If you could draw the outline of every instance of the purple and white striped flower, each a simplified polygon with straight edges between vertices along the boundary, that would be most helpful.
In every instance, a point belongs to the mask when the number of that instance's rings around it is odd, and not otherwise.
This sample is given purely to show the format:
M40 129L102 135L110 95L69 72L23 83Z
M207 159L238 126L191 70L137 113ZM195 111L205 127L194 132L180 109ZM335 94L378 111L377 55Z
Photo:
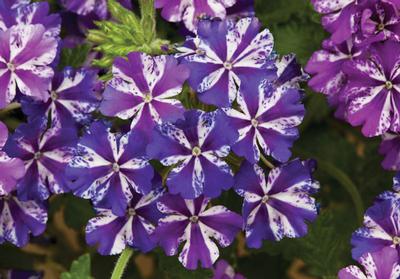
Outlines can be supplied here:
M46 102L33 101L30 99L24 99L22 102L22 108L25 114L31 119L40 118L44 116L51 119L51 123L70 123L72 118L78 123L84 122L90 118L90 113L94 111L99 105L99 98L96 94L97 86L97 71L84 68L76 70L71 67L66 67L63 71L55 74L50 88L48 91L50 95L50 99Z
M124 119L132 119L131 129L139 129L148 135L156 125L164 121L174 121L182 117L184 109L179 100L173 98L181 93L183 84L190 74L187 67L178 64L177 60L171 56L160 56L154 57L138 52L133 52L128 55L128 60L121 58L116 58L113 67L113 78L106 87L100 109L102 113L108 116L115 116Z
M364 255L358 260L360 264L364 267L365 272L363 271L357 266L352 265L341 270L338 275L340 279L398 279L400 276L400 259L398 253L395 248L387 247L380 251L373 253L368 253Z
M353 246L352 254L354 259L356 260L367 253L372 253L380 251L386 247L394 247L399 253L400 249L400 212L398 199L389 198L391 199L386 199L380 200L367 210L364 216L364 226L355 231L353 234L351 242Z
M0 196L8 195L16 188L17 181L23 177L25 173L25 169L24 164L20 159L16 158L10 158L5 152L1 151L7 140L8 136L8 131L6 126L0 121Z
M257 77L261 79L270 79L276 77L276 72L274 67L275 57L272 53L274 43L272 34L266 29L259 33L260 27L260 23L257 18L252 18L248 17L237 21L233 20L218 21L202 20L199 25L198 34L198 47L194 54L186 55L183 61L187 64L191 71L191 74L188 81L193 90L197 92L200 100L205 103L215 105L219 107L228 107L236 98L238 90L243 81L251 77Z
M258 166L245 162L236 176L235 186L238 193L244 197L243 212L243 217L245 220L245 228L247 245L252 248L261 248L263 240L279 241L285 237L294 238L304 236L307 232L307 222L314 221L317 216L317 209L315 201L310 195L315 193L319 188L319 183L312 179L313 165L313 161L303 162L297 159L270 171L267 180L262 169Z
M203 194L208 197L214 198L220 195L222 190L227 190L233 186L233 175L229 166L222 158L228 156L231 146L237 138L237 133L229 124L226 115L221 111L210 112L208 113L195 110L191 110L184 114L185 119L173 123L164 123L158 126L153 135L152 142L148 145L147 152L150 157L154 159L160 160L163 165L173 167L166 181L170 193L175 194L179 194L184 198L191 199L196 198Z
M235 272L234 268L227 262L224 260L219 260L215 265L214 269L213 270L214 273L212 278L210 279L246 279L245 277L240 274Z
M87 199L91 199L96 207L111 209L114 214L120 216L125 215L126 209L133 197L134 192L146 194L151 191L151 182L154 172L145 153L147 142L141 133L134 131L127 134L111 133L110 129L102 122L94 122L78 143L77 151L67 170L67 175L71 181L70 186L75 195Z
M196 269L200 260L202 268L211 268L219 256L219 250L213 239L219 243L221 247L227 247L233 242L237 234L241 230L242 224L242 217L222 206L216 206L206 209L210 199L201 196L194 200L186 200L176 195L168 194L161 198L158 204L159 210L167 216L160 220L154 234L159 244L164 250L167 255L171 256L177 254L179 245L183 242L185 243L179 256L179 261L188 269Z
M84 16L93 17L93 19L106 19L108 16L107 0L60 0L61 3L67 10L79 15ZM128 9L132 9L132 4L130 0L118 0L124 7Z
M14 196L0 196L0 244L1 244L7 241L19 247L25 246L29 240L29 234L32 233L35 237L41 234L45 231L48 216L47 215L47 210L41 202L33 201L22 201Z
M90 220L86 228L86 240L89 245L95 245L99 243L98 250L101 255L113 255L121 253L128 245L143 252L148 252L153 249L156 245L152 237L155 227L162 215L157 208L156 202L163 193L162 189L157 189L144 196L134 192L125 215L119 216L113 214L111 210L102 208L96 208L98 216Z
M382 140L379 151L381 155L384 155L385 157L384 161L382 163L382 167L385 169L395 171L400 171L400 135L398 134L387 133L383 135Z
M299 88L299 81L304 80L304 75L300 67L296 62L294 56L290 55L285 57L277 64L278 72L278 78L270 83L265 81L261 83L251 80L242 84L240 91L237 97L237 102L239 110L232 108L224 109L231 120L232 126L236 128L239 132L239 136L238 140L232 148L235 153L240 156L244 156L249 162L255 163L259 161L261 152L263 152L281 162L287 161L291 155L290 149L299 135L297 127L301 124L305 113L304 105L301 103L302 99L302 93Z
M25 201L30 200L47 200L52 193L57 194L63 193L68 191L68 182L64 172L73 155L73 151L76 145L77 139L77 133L75 129L67 127L62 128L58 125L47 130L46 123L46 119L39 119L27 124L21 124L7 142L4 149L10 156L20 158L25 164L26 175L17 183L18 198Z
M167 20L171 22L178 22L183 21L187 29L193 32L196 32L199 19L206 17L216 17L221 19L225 18L227 13L226 9L233 6L237 0L199 0L195 1L191 0L155 0L155 7L162 9L161 15Z
M34 99L46 101L49 97L48 88L54 73L50 65L56 57L57 49L57 40L51 37L46 37L45 33L46 29L41 25L18 25L12 27L4 32L0 32L0 43L2 47L0 49L0 108L4 108L16 97L17 87L22 94L33 97Z

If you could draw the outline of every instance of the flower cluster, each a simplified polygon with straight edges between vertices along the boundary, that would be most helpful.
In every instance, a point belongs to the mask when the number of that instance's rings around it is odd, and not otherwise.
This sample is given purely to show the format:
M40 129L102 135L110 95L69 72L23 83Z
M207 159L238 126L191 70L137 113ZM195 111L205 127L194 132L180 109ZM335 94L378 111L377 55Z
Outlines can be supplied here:
M260 248L264 240L278 241L286 237L301 237L307 233L307 224L317 217L317 206L313 196L320 186L312 177L315 161L290 160L293 143L299 136L298 128L305 114L300 83L308 78L292 54L280 57L273 51L274 41L271 33L253 16L253 1L167 1L157 0L155 6L163 9L161 14L170 21L183 21L192 34L174 53L155 56L140 52L131 52L123 57L116 57L106 83L98 76L105 73L99 69L66 67L59 69L60 50L69 44L60 45L60 15L48 15L48 6L45 2L30 4L28 0L0 6L0 109L18 102L28 122L21 124L8 139L6 125L0 125L0 242L8 241L19 246L27 244L29 232L36 236L44 231L47 218L45 203L53 195L70 192L79 197L90 200L98 215L88 221L85 240L103 255L120 254L127 246L147 253L159 245L170 256L178 254L179 260L187 269L212 268L219 257L219 247L231 246L239 232L244 231L248 247ZM81 1L63 0L64 13L73 13L88 21L109 16L103 0ZM230 194L243 196L243 212L239 214L213 200L231 189ZM225 261L215 266L215 278L240 278ZM186 109L183 100L189 97L192 109Z
M400 133L400 70L399 66L400 44L400 18L398 1L383 0L361 1L344 1L312 0L315 10L323 15L322 22L325 29L331 33L331 37L323 42L323 49L315 52L306 66L306 70L313 76L309 83L311 88L326 95L332 106L337 107L337 116L346 120L354 126L362 126L362 132L366 137L384 136L384 142L382 146L382 154L387 156L382 166L387 169L400 170L398 163L400 159L400 153L395 151L388 153L389 144L396 150L396 141L390 141Z

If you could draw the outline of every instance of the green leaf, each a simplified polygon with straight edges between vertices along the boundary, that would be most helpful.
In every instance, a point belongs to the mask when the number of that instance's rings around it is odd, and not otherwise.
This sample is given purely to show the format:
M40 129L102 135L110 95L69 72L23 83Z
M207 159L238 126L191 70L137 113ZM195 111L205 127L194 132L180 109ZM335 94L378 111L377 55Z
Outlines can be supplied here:
M92 279L91 275L91 261L90 256L89 254L85 254L80 257L72 263L71 267L69 272L65 272L61 274L61 279Z
M89 219L94 217L95 213L91 204L88 200L83 199L75 197L71 195L67 195L65 198L65 207L64 211L65 217L65 222L68 227L78 230L83 228L87 223Z
M61 59L59 65L58 64L59 69L63 69L64 67L69 66L76 68L80 67L84 64L91 49L91 46L88 44L83 44L73 48L63 48L61 54Z
M147 43L151 43L156 37L156 22L155 15L154 0L139 0L141 13L141 26L143 30L145 39Z

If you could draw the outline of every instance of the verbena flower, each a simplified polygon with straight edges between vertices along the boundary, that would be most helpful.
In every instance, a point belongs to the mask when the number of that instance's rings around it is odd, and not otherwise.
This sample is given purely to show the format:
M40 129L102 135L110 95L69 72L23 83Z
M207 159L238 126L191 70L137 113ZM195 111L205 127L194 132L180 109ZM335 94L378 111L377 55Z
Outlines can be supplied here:
M14 190L18 180L24 176L25 172L25 168L23 163L20 159L16 158L10 158L5 152L1 151L7 140L8 136L8 131L6 126L0 121L0 196L8 195L10 193Z
M121 253L127 246L133 247L143 252L148 252L153 249L156 245L152 237L156 224L162 215L157 208L156 202L164 192L160 189L157 189L144 196L133 192L132 198L124 215L120 216L114 215L111 210L102 208L96 208L98 216L90 220L86 228L86 240L89 245L98 245L98 252L103 255L112 255Z
M243 212L243 217L245 221L245 228L247 245L252 248L261 248L263 240L278 241L285 237L295 238L304 236L307 232L307 222L314 221L317 216L317 210L315 200L310 195L315 193L319 188L319 183L312 179L312 174L314 166L312 162L303 162L297 159L274 169L270 171L267 179L262 169L256 165L252 165L247 162L243 164L235 179L235 186L238 193L244 197Z
M195 198L203 194L208 197L216 197L220 195L222 190L227 190L233 186L233 176L229 165L221 159L229 155L230 147L235 141L237 137L237 133L229 124L226 115L221 111L210 112L208 113L195 110L191 110L184 114L184 120L179 120L174 123L167 122L158 126L152 137L152 142L148 145L147 152L150 157L154 159L160 160L163 165L172 167L171 171L168 176L166 183L170 192L174 194L179 194L184 198Z
M57 72L54 77L48 92L50 95L49 101L45 102L36 101L29 99L23 99L22 104L23 112L32 119L40 118L44 116L50 119L52 123L70 123L72 119L79 123L87 121L91 117L90 113L94 111L99 105L99 98L96 91L98 83L97 78L97 71L84 68L78 69L76 70L71 67L67 67L61 72Z
M67 171L67 175L71 181L70 186L75 195L87 199L91 199L97 207L111 209L113 213L119 216L125 215L126 209L133 197L134 192L145 194L151 192L151 183L154 173L153 169L150 165L147 157L145 156L146 142L142 134L137 132L132 132L127 134L111 133L110 129L102 122L94 122L81 138L78 144L76 154L70 163L70 166Z
M34 99L46 101L49 97L48 88L54 73L50 65L56 57L57 49L57 39L45 36L45 28L41 25L25 25L21 24L10 28L3 32L0 32L0 43L2 46L0 49L0 108L3 108L15 99L17 87L22 94L35 98Z
M184 65L179 65L176 59L171 56L160 56L154 57L138 52L133 52L128 55L128 60L121 58L116 58L113 67L113 79L109 82L103 95L104 98L101 104L100 111L107 116L115 116L124 119L132 119L131 129L139 129L149 136L153 127L163 121L174 121L182 116L184 109L180 102L175 97L181 93L182 87L189 74L188 70Z
M339 279L396 279L400 277L400 268L398 252L394 248L386 247L380 251L373 253L368 253L364 255L358 260L360 264L364 267L364 272L357 266L353 265L340 270L339 275Z
M250 162L255 163L259 161L262 152L273 157L277 160L283 162L287 161L291 155L290 149L299 135L297 127L302 122L305 112L304 105L301 103L302 99L302 92L300 91L298 82L303 79L304 75L300 67L296 62L294 56L285 56L277 65L278 71L278 75L277 79L271 82L264 82L260 83L252 80L241 85L237 98L237 102L239 110L232 108L224 110L231 119L232 126L238 130L239 134L238 140L232 148L237 155L243 156Z
M68 10L81 16L91 16L95 19L106 19L108 15L107 0L61 0L61 4ZM132 7L131 1L127 0L118 0L125 8L131 9Z
M397 62L400 55L400 43L389 41L384 43L375 45L371 48L370 55L365 58L355 59L345 65L344 71L348 77L348 82L346 86L344 94L348 100L347 113L347 119L353 126L363 125L362 131L364 135L369 137L381 135L388 131L396 132L400 132L400 63Z
M227 15L230 19L235 17L239 18L246 17L254 17L255 15L254 5L255 6L254 0L237 0L235 5L227 9Z
M155 232L155 237L158 241L159 245L163 248L166 254L170 256L177 254L179 245L183 242L185 243L179 256L179 261L188 269L196 269L200 260L202 268L211 268L219 256L219 250L213 239L223 247L229 246L233 241L238 232L241 230L242 222L241 216L233 212L222 206L216 206L206 209L210 199L201 196L194 200L185 200L179 196L168 194L161 198L158 204L159 210L168 216L161 218Z
M272 55L273 45L274 44L272 34L266 29L259 33L260 27L260 22L255 18L248 17L237 21L233 20L216 21L202 20L199 25L198 32L198 43L197 48L194 54L186 55L184 60L192 72L188 80L190 85L198 94L200 100L205 103L215 105L221 107L228 107L236 98L238 87L250 77L257 77L261 79L273 78L277 75L274 66L274 55Z
M214 273L212 278L210 279L246 279L245 277L240 274L236 273L234 269L229 263L224 260L219 260L215 265L213 272Z
M9 139L5 147L5 151L11 156L19 158L24 162L26 171L25 176L19 180L17 187L18 197L22 200L43 200L48 199L51 194L56 194L63 193L68 191L68 182L64 172L73 155L73 150L77 141L77 133L75 129L67 127L62 128L58 125L47 130L45 119L38 119L36 121L20 125Z
M367 210L364 217L364 226L355 231L352 237L352 241L351 242L353 246L352 254L354 259L356 260L366 253L373 253L381 250L386 247L391 247L396 248L398 252L400 248L400 229L399 231L400 223L400 218L399 202L395 199L387 199L385 200L380 200Z
M226 18L226 9L233 6L238 0L220 0L216 1L202 0L197 1L177 0L155 0L155 7L162 9L161 13L162 17L171 22L178 22L183 21L187 29L193 32L197 31L197 26L199 23L199 19L206 16L211 17L216 17L222 19Z
M383 137L381 145L379 150L380 154L385 156L385 158L383 162L382 163L383 168L394 171L400 171L400 135L388 133L383 135Z
M14 9L20 7L18 6L26 5L30 3L30 0L2 0L4 1L0 2L0 7L3 8Z
M20 201L17 197L10 195L5 196L0 196L0 244L1 244L7 241L19 247L25 246L29 240L29 234L32 233L35 237L43 233L46 227L47 217L47 210L41 202L33 201Z

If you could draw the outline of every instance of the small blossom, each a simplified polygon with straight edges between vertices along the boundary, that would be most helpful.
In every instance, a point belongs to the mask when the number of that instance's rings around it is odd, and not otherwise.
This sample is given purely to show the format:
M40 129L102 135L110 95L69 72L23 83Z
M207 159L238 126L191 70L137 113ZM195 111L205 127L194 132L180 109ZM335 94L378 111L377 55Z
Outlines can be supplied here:
M220 195L222 190L227 190L233 186L233 177L232 172L227 163L221 159L229 155L231 144L237 139L237 133L229 125L226 115L222 111L218 111L207 113L193 110L187 111L184 115L185 119L172 123L164 123L158 126L147 149L148 155L154 159L160 160L163 165L173 167L166 181L169 191L173 194L180 194L185 198L195 198L203 194L208 197L216 197Z
M134 192L145 194L151 192L151 183L154 173L145 154L146 142L142 134L134 131L128 134L112 133L108 127L102 122L94 122L79 141L76 154L70 163L70 166L67 170L67 175L71 181L70 186L75 195L87 199L91 199L97 207L111 209L114 214L120 216L125 215L126 209L133 197Z
M304 75L293 56L286 56L277 64L278 72L278 78L270 83L265 81L261 83L251 80L247 83L243 83L237 98L237 102L239 110L232 108L224 110L231 119L232 126L238 130L239 134L238 140L232 148L235 153L240 156L244 156L249 162L255 163L259 161L261 152L271 156L277 160L283 162L287 161L291 155L290 149L299 135L297 127L302 122L305 112L304 106L301 102L302 98L302 92L300 91L298 82L304 79Z
M364 255L358 260L360 264L364 267L365 273L357 266L353 265L340 270L339 275L339 279L398 279L400 276L400 260L396 249L390 247L386 247L380 251L373 253L368 253Z
M188 70L184 65L179 65L176 59L171 56L160 56L154 57L136 52L128 53L128 60L121 58L116 58L113 67L113 78L108 84L104 93L104 99L101 105L100 109L102 113L108 116L115 116L124 119L132 119L131 129L139 129L147 134L151 133L153 127L163 121L174 121L182 116L184 109L180 102L173 98L181 93L182 87L189 74Z
M202 20L199 25L198 34L198 44L195 53L190 55L186 55L184 61L192 71L188 81L191 87L197 92L199 97L202 102L220 107L228 107L236 98L238 87L245 81L251 77L256 77L260 79L272 78L276 76L274 65L274 55L272 55L273 45L273 38L270 32L266 29L259 33L260 27L260 22L255 18L248 17L237 21L233 20L218 21Z
M97 19L105 19L108 17L107 0L61 0L61 4L68 10L81 16L91 16ZM133 8L130 0L118 0L118 2L122 4L125 8L129 9Z
M22 201L14 196L0 196L0 245L6 241L11 243L19 247L25 246L29 240L29 234L32 233L35 237L41 234L45 231L48 216L47 215L47 211L45 207L42 203L35 201Z
M37 119L36 121L25 124L21 124L10 138L5 147L5 151L11 156L19 158L23 161L25 165L26 174L17 184L18 197L22 200L44 200L49 198L52 193L56 194L63 193L68 191L68 181L65 175L65 170L70 160L72 159L73 151L77 141L77 133L75 129L67 127L62 128L59 126L47 129L45 119Z
M313 180L312 175L313 167L311 162L303 162L297 159L279 167L273 169L266 178L262 169L256 165L245 162L236 176L235 186L238 192L244 197L243 212L243 217L245 220L245 226L247 245L252 248L260 248L263 240L279 241L284 237L288 237L292 238L304 236L307 232L307 222L314 221L317 216L317 210L315 200L309 195L316 192L319 188L319 183Z
M216 17L222 19L226 18L226 9L233 6L238 0L220 0L216 1L204 0L195 1L177 0L155 0L155 7L162 9L161 15L167 20L171 22L178 22L183 21L187 29L193 32L197 31L197 27L200 18L209 17Z
M41 25L18 25L12 27L4 32L0 32L0 43L2 47L0 50L0 108L4 108L16 97L17 87L21 93L39 100L47 101L49 97L48 88L54 73L50 65L56 57L57 49L57 40L51 37L45 37L45 28Z
M241 228L242 220L241 216L233 212L222 206L216 206L206 209L209 202L207 198L201 196L194 200L185 200L179 196L168 194L161 198L158 204L159 210L168 216L161 219L155 232L155 237L167 255L171 256L177 254L179 245L183 242L185 243L179 256L179 261L188 269L196 269L200 260L202 268L211 268L219 256L219 250L213 239L219 243L222 247L226 247L230 245Z
M98 249L99 253L103 255L113 255L121 253L127 246L133 247L143 252L148 252L153 249L156 245L152 237L156 224L162 215L157 208L156 202L164 192L160 189L157 189L144 196L133 192L132 198L124 215L120 216L114 215L111 210L102 208L96 208L98 216L90 220L86 228L86 240L89 245L94 245L99 244Z
M385 156L385 158L383 162L382 163L382 167L388 170L396 171L400 171L400 135L388 133L383 135L382 142L379 150L380 154Z
M219 260L215 265L214 269L213 270L214 274L212 278L210 279L247 279L244 277L240 274L236 273L234 269L229 263L224 260Z

